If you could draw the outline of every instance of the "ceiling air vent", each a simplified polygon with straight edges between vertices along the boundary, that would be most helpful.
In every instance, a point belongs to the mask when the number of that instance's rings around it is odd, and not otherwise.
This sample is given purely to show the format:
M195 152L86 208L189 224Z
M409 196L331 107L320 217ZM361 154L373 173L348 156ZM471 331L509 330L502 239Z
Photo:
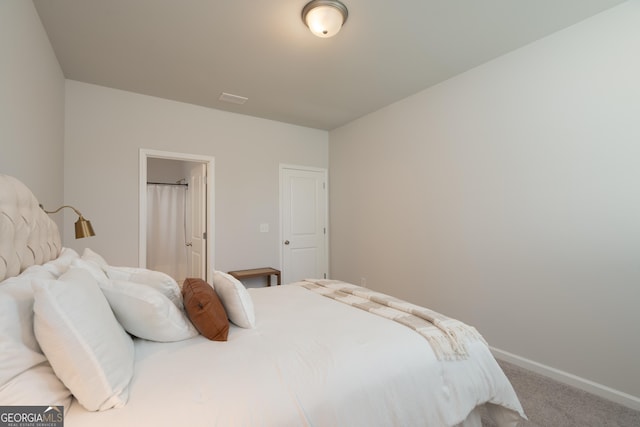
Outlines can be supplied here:
M222 101L240 105L245 103L248 99L248 98L237 95L222 92L218 100Z

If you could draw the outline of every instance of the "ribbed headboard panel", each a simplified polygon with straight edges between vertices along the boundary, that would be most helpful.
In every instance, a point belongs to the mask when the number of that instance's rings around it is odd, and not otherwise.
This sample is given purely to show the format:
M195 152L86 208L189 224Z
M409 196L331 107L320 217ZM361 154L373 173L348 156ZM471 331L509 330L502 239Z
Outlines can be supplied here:
M22 182L11 176L0 174L0 282L6 278L16 276L29 266L36 264L42 264L52 259L57 258L61 250L61 241L58 227L40 207L38 201L32 193Z

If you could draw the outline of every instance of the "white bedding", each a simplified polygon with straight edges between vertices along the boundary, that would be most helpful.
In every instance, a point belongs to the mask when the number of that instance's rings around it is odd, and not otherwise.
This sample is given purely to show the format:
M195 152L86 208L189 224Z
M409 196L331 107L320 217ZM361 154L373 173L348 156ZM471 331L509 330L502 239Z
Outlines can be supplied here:
M522 409L510 384L485 345L479 342L467 345L471 358L460 361L438 361L426 340L411 329L394 322L326 298L294 285L250 290L255 307L256 329L244 329L231 325L227 342L213 342L201 336L169 344L136 339L135 373L131 384L129 402L125 407L101 412L87 412L75 399L65 418L65 427L158 426L329 426L453 426L467 420L465 425L481 425L477 413L467 418L477 405L490 401L503 407L492 407L505 425L517 425Z
M131 315L143 312L136 289L145 284L163 295L162 303L146 306L145 316L163 315L165 305L182 309L177 282L139 269L119 270L125 277L111 277L114 269L94 253L86 250L81 259L72 249L61 249L56 225L39 206L33 194L16 178L0 175L0 405L67 405L73 393L84 394L100 403L125 390L109 380L134 372L122 407L96 412L87 411L75 398L65 415L65 427L192 426L319 426L446 426L481 427L478 405L486 404L498 426L515 426L523 413L512 387L482 341L466 342L469 359L439 362L426 338L404 325L320 295L296 285L251 289L250 297L240 283L240 306L249 311L246 299L255 307L255 329L241 329L231 324L227 342L210 341L199 335L178 335L186 340L164 343L135 339L134 353L124 362L117 357L123 354L108 337L126 337L125 328L154 336L159 324ZM127 306L118 319L108 308L117 299L101 299L99 290L117 292L111 280L129 280ZM94 361L92 372L80 371L80 361ZM122 309L123 294L118 294L117 311ZM79 277L76 268L87 270ZM106 310L91 310L101 304ZM96 300L89 304L87 294ZM64 337L72 331L74 339Z

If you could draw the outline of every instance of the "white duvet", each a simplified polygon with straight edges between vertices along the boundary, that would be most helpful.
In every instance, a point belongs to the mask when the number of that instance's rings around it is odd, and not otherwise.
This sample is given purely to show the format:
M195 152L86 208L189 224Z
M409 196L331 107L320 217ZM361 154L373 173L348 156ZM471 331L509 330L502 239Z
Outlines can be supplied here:
M479 342L468 344L470 359L461 361L438 361L426 340L411 329L392 321L324 297L297 286L289 285L269 288L250 289L255 308L256 329L241 329L232 325L227 342L212 342L200 336L182 342L164 343L135 340L136 362L128 403L125 407L101 412L88 412L75 400L65 417L65 427L188 426L194 427L229 426L327 426L428 426L481 425L475 407L489 401L500 425L515 425L523 413L513 389L486 346Z

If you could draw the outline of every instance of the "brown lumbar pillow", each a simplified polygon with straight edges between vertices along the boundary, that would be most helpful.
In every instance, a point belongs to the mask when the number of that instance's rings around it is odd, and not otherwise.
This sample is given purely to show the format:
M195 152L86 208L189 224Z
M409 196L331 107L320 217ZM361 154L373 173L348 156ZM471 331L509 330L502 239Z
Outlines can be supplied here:
M191 321L200 334L211 340L220 341L226 341L229 329L229 321L225 310L218 296L212 287L208 283L201 279L197 278L187 278L184 282L182 291L184 306L188 316Z

